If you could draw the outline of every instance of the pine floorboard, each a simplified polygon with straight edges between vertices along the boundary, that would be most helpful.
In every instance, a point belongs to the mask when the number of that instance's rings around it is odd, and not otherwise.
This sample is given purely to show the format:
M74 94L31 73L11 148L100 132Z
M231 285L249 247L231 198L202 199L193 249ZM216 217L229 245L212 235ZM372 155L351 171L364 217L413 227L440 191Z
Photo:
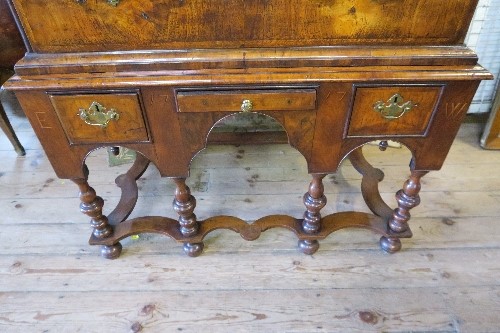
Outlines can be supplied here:
M411 224L415 237L403 241L403 251L393 255L383 254L378 247L378 236L362 230L341 230L322 241L320 250L311 257L297 252L295 235L284 229L271 229L252 243L229 231L216 231L207 236L205 253L197 258L185 257L179 244L166 237L148 234L123 240L124 250L119 260L109 261L98 256L98 248L87 245L90 232L87 218L78 212L77 188L72 182L56 178L35 135L19 110L6 108L14 127L27 152L26 157L18 158L2 132L0 140L0 332L301 332L500 332L500 171L500 152L483 150L478 146L481 124L463 124L442 171L431 173L424 178L421 196L422 204L413 210ZM288 145L261 146L211 146L194 159L189 184L198 200L196 212L201 219L214 215L230 214L251 221L268 214L288 214L300 217L303 211L302 196L309 182L304 158ZM366 211L359 189L360 177L346 160L338 171L324 179L328 203L324 213L348 210ZM176 216L171 208L174 186L168 179L160 179L155 166L151 166L139 183L141 196L133 216L150 215ZM380 186L382 197L394 204L394 192L400 188L408 173L409 152L405 148L379 152L376 146L367 146L367 158L387 174ZM109 167L104 149L89 156L90 182L105 199L105 211L109 211L121 195L114 185L114 178L126 170L127 166Z

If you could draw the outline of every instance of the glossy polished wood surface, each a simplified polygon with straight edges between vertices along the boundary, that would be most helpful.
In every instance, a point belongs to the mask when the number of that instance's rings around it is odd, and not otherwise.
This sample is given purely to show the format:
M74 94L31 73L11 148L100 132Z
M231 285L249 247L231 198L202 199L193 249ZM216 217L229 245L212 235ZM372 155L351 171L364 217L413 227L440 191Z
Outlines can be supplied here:
M231 0L121 0L117 6L110 6L106 0L86 1L50 0L13 0L15 6L28 37L35 52L67 52L92 51L206 48L279 47L343 45L378 45L382 44L419 45L447 45L460 44L463 40L475 7L477 0L388 0L378 1L366 0L314 1L292 0L255 0L251 1ZM36 22L31 20L36 16Z
M347 135L352 137L358 136L386 135L395 137L398 136L425 136L431 118L438 105L439 98L443 91L444 86L426 86L410 85L400 86L394 85L392 86L360 86L355 88L354 97L354 102L352 108ZM399 101L395 104L411 103L411 110L390 116L376 111L374 105L378 103L385 107L393 102L389 100L397 94Z
M96 142L111 143L149 141L140 99L139 93L111 92L102 91L98 94L50 94L50 99L70 142L73 144L92 143ZM88 111L92 104L97 101L99 102L100 113L110 112L114 112L118 115L116 119L110 119L105 128L96 124L91 125L84 120L79 116L83 109L86 113L94 110Z
M277 227L288 228L297 235L299 249L306 254L317 252L321 240L333 231L349 227L366 228L380 234L381 249L392 253L402 248L400 239L413 236L409 226L410 210L419 204L420 179L429 171L441 168L480 81L492 76L477 63L476 53L461 45L476 4L476 0L393 0L315 1L304 0L234 1L155 1L121 0L112 6L106 1L68 1L11 0L33 50L17 65L17 75L8 82L8 88L14 89L58 176L73 180L80 189L80 211L91 218L91 245L101 245L101 254L110 260L118 257L122 249L120 239L143 232L164 234L183 244L186 254L197 257L202 251L206 234L217 229L231 229L249 241L255 239L264 231ZM207 138L218 123L230 115L254 111L277 121L286 132L289 144L302 153L312 179L301 200L305 207L303 217L276 215L262 217L251 225L233 216L212 216L200 221L196 215L197 202L186 183L192 160L207 144ZM140 156L132 168L115 180L122 190L121 201L109 216L104 215L105 201L91 186L85 160L89 153L97 148L116 145L135 150ZM382 140L380 148L385 148L389 139L399 141L411 151L410 176L397 193L395 209L384 202L377 188L384 174L364 160L361 147L370 141ZM340 212L323 216L321 210L328 205L322 181L348 157L363 176L362 194L372 213ZM148 216L127 219L139 197L137 180L151 161L162 176L172 178L175 185L172 207L178 217ZM37 15L43 9L48 15Z
M245 112L272 111L314 110L316 107L316 90L313 88L309 89L287 89L255 90L249 89L245 90L235 89L230 90L186 91L178 91L177 98L178 112L237 112L241 111ZM251 103L245 106L243 101L251 101Z

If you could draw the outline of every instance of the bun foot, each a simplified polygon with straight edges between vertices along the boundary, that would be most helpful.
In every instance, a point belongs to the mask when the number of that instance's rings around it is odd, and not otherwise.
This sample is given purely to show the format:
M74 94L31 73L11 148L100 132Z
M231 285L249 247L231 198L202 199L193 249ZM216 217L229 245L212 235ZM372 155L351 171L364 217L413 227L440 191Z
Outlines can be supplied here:
M301 252L305 253L303 254L311 255L315 253L319 248L319 242L316 240L299 240L298 245L299 248Z
M400 239L396 237L388 237L382 236L380 239L380 245L382 249L383 250L388 253L393 253L397 252L401 249L402 245Z
M184 243L183 249L186 254L191 257L195 257L199 256L202 252L204 247L204 243Z
M101 256L107 259L115 259L119 257L121 253L122 249L122 245L119 242L115 244L110 246L102 246L101 249Z

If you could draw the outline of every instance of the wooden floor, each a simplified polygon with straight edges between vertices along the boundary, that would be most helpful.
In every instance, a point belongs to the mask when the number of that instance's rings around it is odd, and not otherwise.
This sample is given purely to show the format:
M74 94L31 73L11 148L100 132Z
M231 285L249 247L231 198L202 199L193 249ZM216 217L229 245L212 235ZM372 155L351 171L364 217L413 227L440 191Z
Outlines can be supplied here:
M217 231L208 236L205 253L199 258L186 258L179 244L163 236L147 235L123 240L124 250L120 259L112 261L99 258L98 248L86 245L90 232L87 218L79 212L76 186L69 181L57 179L26 119L10 111L12 122L27 151L26 157L17 158L4 134L0 136L0 332L302 332L500 332L500 152L482 150L478 146L481 125L464 124L443 169L424 177L421 205L413 210L411 225L415 238L403 241L403 251L392 256L379 251L377 236L363 230L342 230L325 239L316 255L307 256L297 252L295 235L286 230L273 228L256 241L248 243L230 231ZM305 162L298 152L286 145L264 146L214 146L199 154L194 161L189 183L199 202L196 211L200 220L211 215L232 214L251 221L268 214L282 213L300 217L304 209L301 198L309 182ZM325 184L328 203L323 213L355 209L366 211L359 191L360 177L346 161L337 173L326 178ZM142 194L134 216L159 214L175 217L171 207L173 187L169 179L160 179L153 166L139 183ZM383 153L372 145L366 149L368 159L386 172L386 179L381 186L384 198L394 204L394 192L401 187L408 173L409 151L393 148ZM108 168L106 153L102 149L89 157L90 182L106 200L105 209L109 212L119 195L113 179L128 166Z

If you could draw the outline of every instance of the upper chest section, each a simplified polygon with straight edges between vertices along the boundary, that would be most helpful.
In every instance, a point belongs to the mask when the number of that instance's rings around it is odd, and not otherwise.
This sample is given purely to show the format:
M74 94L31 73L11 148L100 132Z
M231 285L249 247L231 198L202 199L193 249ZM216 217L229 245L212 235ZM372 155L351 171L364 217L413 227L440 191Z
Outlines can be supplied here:
M41 53L167 49L282 47L349 45L454 45L462 43L478 0L12 0L17 13L34 52Z

